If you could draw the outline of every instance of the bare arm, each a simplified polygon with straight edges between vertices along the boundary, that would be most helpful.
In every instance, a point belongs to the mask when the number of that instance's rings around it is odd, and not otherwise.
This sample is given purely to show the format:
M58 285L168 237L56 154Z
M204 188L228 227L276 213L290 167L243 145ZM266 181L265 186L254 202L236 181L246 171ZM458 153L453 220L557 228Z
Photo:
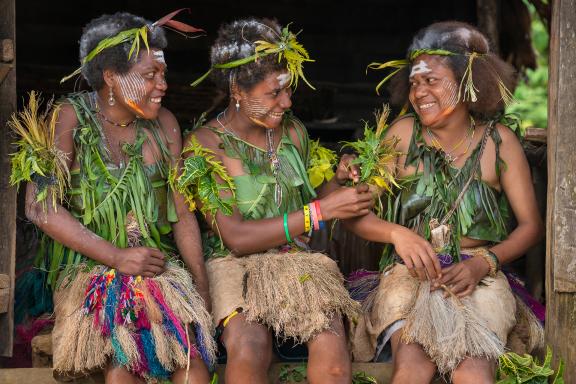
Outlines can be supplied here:
M119 249L111 243L101 238L81 224L66 208L58 204L55 211L50 201L46 205L46 212L41 204L36 202L36 186L32 183L28 183L26 191L26 217L50 237L67 247L103 264L116 269L124 273L147 276L152 276L162 272L164 263L162 252L145 247L135 248L129 250ZM73 131L77 124L76 115L71 105L63 105L60 111L59 120L56 126L56 145L68 155L67 166L71 168L75 154L74 152Z
M538 209L529 166L521 144L511 130L500 125L498 129L502 139L500 150L501 156L506 165L502 170L500 179L501 185L510 203L518 224L505 240L490 249L496 254L501 264L509 263L524 254L543 237L544 229L543 223Z
M205 301L207 307L210 308L210 300L208 280L204 261L202 253L202 246L198 224L196 218L193 213L189 210L184 198L180 193L174 191L173 196L178 218L178 222L172 224L175 239L180 255L193 276L198 291ZM159 117L160 122L167 139L169 149L176 162L179 159L182 151L182 142L180 128L178 123L172 113L165 109L161 109Z
M344 221L345 228L366 240L377 242L393 244L396 252L406 265L413 276L417 276L422 280L441 276L441 269L439 261L429 242L406 227L380 219L373 213L364 216ZM407 152L412 130L413 119L406 118L394 123L387 132L386 138L397 136L400 140L397 148L402 154ZM396 171L400 163L403 166L404 156L399 156L389 168Z

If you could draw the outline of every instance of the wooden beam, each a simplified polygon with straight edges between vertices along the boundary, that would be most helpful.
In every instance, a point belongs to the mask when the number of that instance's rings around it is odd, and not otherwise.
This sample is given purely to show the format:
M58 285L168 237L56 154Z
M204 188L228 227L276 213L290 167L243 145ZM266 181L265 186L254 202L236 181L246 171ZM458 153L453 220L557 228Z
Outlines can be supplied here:
M12 356L12 349L14 328L13 317L14 286L16 233L16 190L9 185L10 165L9 155L12 151L12 137L6 125L7 120L16 108L16 76L14 50L15 32L15 0L0 0L0 20L1 60L14 67L7 74L0 86L0 273L7 276L8 293L5 288L1 289L6 305L6 312L0 314L0 356Z
M551 29L549 79L548 174L546 269L546 295L547 299L546 328L546 342L554 349L555 359L562 358L566 364L565 378L567 383L576 383L576 323L576 238L574 231L576 224L576 154L576 106L574 101L576 97L576 39L574 39L574 25L576 25L576 0L555 0L552 4L552 24Z

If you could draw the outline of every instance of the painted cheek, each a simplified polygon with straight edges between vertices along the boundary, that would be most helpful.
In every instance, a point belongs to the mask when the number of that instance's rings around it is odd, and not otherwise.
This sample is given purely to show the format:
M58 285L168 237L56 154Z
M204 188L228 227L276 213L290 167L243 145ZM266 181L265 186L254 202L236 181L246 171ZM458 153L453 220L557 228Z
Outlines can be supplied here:
M458 91L456 83L445 78L441 82L440 103L443 108L454 107L458 102Z
M117 76L119 88L120 88L121 94L127 104L131 101L131 102L136 103L140 103L146 94L145 79L138 73L130 72L124 75L119 75Z
M270 109L266 107L261 99L257 98L253 98L247 100L245 104L245 109L246 113L249 117L259 119L263 117L268 113Z

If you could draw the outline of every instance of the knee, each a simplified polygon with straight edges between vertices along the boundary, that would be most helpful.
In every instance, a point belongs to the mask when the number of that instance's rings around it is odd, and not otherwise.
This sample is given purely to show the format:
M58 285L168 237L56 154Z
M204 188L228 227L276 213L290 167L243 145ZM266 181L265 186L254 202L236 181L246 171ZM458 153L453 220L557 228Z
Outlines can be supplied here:
M325 374L330 377L330 383L347 383L351 382L351 369L350 364L334 364L327 367Z
M451 379L454 384L494 384L495 380L494 374L489 370L478 371L478 370L473 371L465 369L456 369L453 373Z
M270 336L268 333L258 332L251 332L244 335L239 335L236 337L226 341L226 349L229 359L236 359L244 361L249 364L253 364L259 362L269 364L272 357L272 341Z
M436 371L435 365L427 364L419 364L414 362L400 361L401 362L396 361L394 364L394 368L391 382L394 384L413 383L430 383Z

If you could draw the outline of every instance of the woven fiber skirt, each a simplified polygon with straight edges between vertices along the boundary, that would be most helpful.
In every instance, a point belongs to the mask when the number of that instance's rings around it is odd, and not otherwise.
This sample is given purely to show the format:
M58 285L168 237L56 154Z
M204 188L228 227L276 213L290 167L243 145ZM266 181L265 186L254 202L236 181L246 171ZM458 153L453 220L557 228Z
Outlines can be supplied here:
M403 341L419 343L437 366L440 373L447 374L453 371L464 358L471 356L496 360L504 351L508 335L516 323L516 302L507 280L503 273L499 272L495 278L485 277L479 284L470 296L461 299L451 296L446 297L442 289L430 292L429 281L421 282L410 275L404 264L397 264L382 275L378 287L374 293L372 306L360 320L353 338L353 358L358 361L368 361L373 360L379 337L394 325L396 329L401 329Z
M272 329L279 338L294 338L299 343L304 343L320 333L329 329L332 319L344 316L350 319L356 319L359 313L359 305L351 299L343 284L344 280L335 262L327 256L320 253L299 252L291 253L269 252L243 257L230 256L212 259L206 264L210 285L214 321L218 324L235 310L241 308L248 321L254 321L265 325Z
M53 333L54 369L63 375L87 373L103 368L108 364L123 366L131 372L148 381L167 379L179 368L186 368L189 358L200 355L209 366L214 363L215 353L212 320L195 288L190 274L181 266L174 263L167 263L165 272L153 278L125 275L101 265L90 269L81 265L72 278L65 279L54 295L56 321Z

